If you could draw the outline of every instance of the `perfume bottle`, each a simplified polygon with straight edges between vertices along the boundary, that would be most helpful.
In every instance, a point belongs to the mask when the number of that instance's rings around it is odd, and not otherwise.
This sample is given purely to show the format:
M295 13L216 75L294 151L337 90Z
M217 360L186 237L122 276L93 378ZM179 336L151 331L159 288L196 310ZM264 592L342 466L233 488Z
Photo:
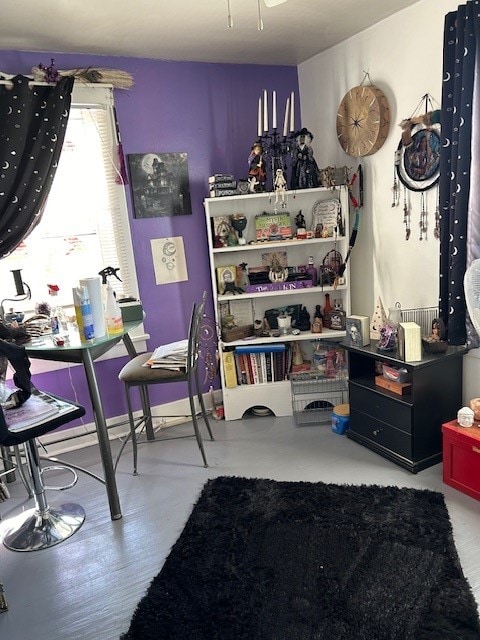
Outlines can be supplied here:
M326 292L325 297L325 302L323 310L324 320L324 327L327 328L331 328L331 323L330 314L333 310L333 308L330 301L330 294Z
M309 276L312 282L312 286L316 286L318 282L318 274L317 269L314 265L314 260L313 256L309 256L308 259L308 264L306 270L306 272Z

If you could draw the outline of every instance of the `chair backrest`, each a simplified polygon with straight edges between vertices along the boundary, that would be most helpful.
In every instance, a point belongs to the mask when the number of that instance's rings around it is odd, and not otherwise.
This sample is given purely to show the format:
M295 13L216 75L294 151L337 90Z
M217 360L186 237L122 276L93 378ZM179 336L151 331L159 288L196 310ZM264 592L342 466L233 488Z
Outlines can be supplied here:
M189 327L188 342L187 369L187 373L195 371L198 363L199 351L200 335L205 306L206 302L207 292L204 291L200 302L193 305L190 323Z

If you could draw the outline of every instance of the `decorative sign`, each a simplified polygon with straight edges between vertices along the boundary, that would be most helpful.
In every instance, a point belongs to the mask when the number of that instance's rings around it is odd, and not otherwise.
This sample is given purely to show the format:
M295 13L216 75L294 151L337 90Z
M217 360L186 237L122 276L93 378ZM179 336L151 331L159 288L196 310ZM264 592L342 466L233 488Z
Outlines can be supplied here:
M292 237L292 233L290 217L289 213L285 212L280 214L270 214L264 213L255 217L256 239L258 241L275 241L291 239Z

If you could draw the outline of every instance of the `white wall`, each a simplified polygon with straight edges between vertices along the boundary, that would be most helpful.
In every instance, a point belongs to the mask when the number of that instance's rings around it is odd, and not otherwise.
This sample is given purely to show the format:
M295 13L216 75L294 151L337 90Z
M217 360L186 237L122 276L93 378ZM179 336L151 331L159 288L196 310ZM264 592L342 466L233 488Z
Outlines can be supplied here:
M447 13L458 10L461 0L421 0L415 5L398 13L375 26L300 65L299 70L302 122L314 135L313 145L316 159L320 168L330 165L356 167L360 159L365 175L365 191L359 235L351 257L352 313L371 315L379 296L388 314L388 307L399 301L404 309L437 305L439 245L433 237L435 188L428 192L428 240L419 241L418 229L420 200L418 195L412 194L411 238L405 242L402 205L392 209L393 159L401 134L399 122L412 114L424 94L429 93L437 102L441 103L444 19ZM390 132L382 148L374 155L359 159L345 155L336 138L336 116L338 105L347 91L362 82L366 70L371 79L388 97L391 113ZM463 404L467 404L470 398L480 396L480 349L473 349L464 358Z
M461 3L456 0L422 0L411 7L300 65L299 70L302 122L314 135L313 145L317 162L320 168L330 165L356 167L360 159L364 172L364 201L359 234L351 257L352 313L371 315L378 297L382 299L385 309L399 301L404 309L436 305L438 301L438 266L439 244L433 236L436 188L428 190L428 239L419 241L419 227L420 195L412 194L411 238L406 242L402 205L392 208L392 194L394 153L400 140L401 130L397 123L411 116L424 94L429 93L440 105L441 97L444 17ZM389 135L383 147L373 155L358 159L345 155L336 138L336 116L338 105L347 91L362 82L365 70L370 74L371 81L385 93L390 104L391 120Z

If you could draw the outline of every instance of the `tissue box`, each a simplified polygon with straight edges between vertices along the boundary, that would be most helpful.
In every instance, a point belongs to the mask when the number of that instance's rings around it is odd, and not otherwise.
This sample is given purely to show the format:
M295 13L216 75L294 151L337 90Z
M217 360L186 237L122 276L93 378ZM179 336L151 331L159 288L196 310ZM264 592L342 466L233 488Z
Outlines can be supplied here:
M120 302L119 305L121 310L122 318L124 323L143 320L144 315L143 312L143 307L141 301L133 301L131 302Z

